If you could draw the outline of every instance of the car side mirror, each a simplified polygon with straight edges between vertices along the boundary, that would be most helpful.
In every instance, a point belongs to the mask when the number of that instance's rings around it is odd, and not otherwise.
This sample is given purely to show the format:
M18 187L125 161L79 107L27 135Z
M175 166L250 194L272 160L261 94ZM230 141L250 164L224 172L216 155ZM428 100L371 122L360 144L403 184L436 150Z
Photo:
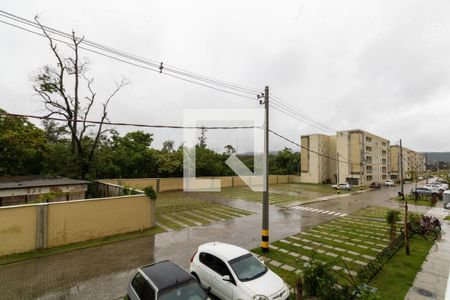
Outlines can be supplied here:
M260 262L264 265L265 265L265 261L264 260L260 260Z
M223 277L222 275L222 280L225 281L229 281L230 283L231 280L229 275L224 275Z

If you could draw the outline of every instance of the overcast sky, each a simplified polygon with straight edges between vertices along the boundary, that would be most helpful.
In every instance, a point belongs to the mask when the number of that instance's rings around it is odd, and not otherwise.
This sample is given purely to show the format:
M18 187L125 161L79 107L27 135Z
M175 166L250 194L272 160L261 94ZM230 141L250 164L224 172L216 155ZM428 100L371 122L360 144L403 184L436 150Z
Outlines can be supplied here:
M314 117L331 129L340 130L359 128L390 139L394 145L401 137L405 146L420 151L449 151L450 101L450 2L441 0L353 1L213 1L209 0L173 1L29 1L2 1L0 8L29 19L38 14L44 24L68 32L72 29L90 40L205 75L262 89L268 84L273 93L294 107ZM110 121L161 124L182 124L183 108L257 108L257 102L214 91L84 52L92 63L90 74L95 77L95 89L103 100L114 87L114 81L124 76L132 82L111 101ZM32 90L31 78L42 65L55 63L46 40L0 23L0 63L2 74L0 82L0 107L12 113L44 114L43 106ZM272 129L298 142L302 134L327 133L273 110L270 121ZM224 145L231 144L242 152L252 150L252 131L207 132L208 146L221 151ZM145 130L154 134L156 148L166 139L174 139L177 146L182 142L182 132L165 129ZM275 136L271 136L271 151L287 146L298 149ZM122 127L122 132L135 129Z

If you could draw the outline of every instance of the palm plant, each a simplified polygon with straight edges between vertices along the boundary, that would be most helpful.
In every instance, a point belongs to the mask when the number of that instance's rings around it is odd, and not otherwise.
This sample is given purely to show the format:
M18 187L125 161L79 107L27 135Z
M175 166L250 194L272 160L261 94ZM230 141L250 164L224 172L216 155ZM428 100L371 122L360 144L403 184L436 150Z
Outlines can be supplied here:
M390 227L390 238L391 244L396 238L397 226L397 222L400 221L400 212L396 210L388 210L386 214L386 221L387 223Z

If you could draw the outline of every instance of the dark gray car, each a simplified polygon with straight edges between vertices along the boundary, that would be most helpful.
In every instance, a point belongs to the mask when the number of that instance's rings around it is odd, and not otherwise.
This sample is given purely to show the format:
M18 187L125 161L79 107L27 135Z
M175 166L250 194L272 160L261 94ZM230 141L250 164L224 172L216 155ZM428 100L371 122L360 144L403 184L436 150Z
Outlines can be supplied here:
M128 287L128 298L132 300L157 300L204 300L209 298L200 286L195 278L173 262L167 260L139 268L137 272L131 281Z

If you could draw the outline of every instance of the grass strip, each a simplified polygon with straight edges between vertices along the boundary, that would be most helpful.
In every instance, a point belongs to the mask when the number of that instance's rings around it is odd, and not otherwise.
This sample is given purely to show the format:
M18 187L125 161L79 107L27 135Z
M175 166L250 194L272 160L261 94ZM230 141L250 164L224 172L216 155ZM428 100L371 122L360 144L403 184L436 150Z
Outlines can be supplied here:
M383 268L368 285L377 287L383 299L402 300L412 285L417 273L421 268L421 266L425 259L433 244L433 241L426 240L415 234L411 240L410 238L410 247L411 255L407 256L405 252L405 247L400 248L391 260L385 264Z

